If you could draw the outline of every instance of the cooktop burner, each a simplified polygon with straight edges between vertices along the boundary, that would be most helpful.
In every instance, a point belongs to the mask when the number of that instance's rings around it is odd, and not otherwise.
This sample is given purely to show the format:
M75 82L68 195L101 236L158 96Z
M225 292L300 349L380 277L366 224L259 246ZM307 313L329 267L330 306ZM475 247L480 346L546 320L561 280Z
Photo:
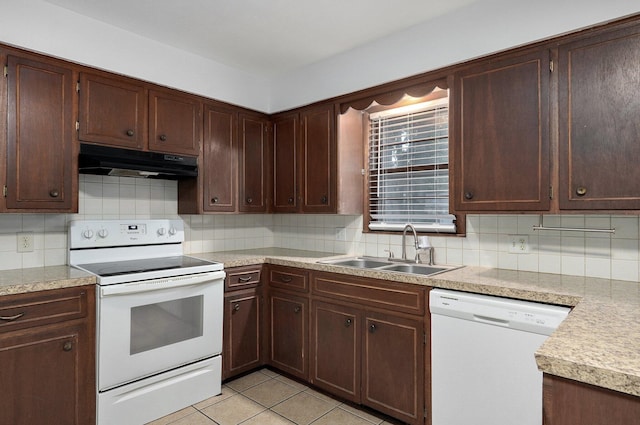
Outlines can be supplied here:
M204 266L209 266L215 264L211 262L187 256L175 256L169 257L143 259L98 263L84 264L76 265L78 267L88 271L101 277L117 276L164 270L178 270L184 273L188 273L189 268Z

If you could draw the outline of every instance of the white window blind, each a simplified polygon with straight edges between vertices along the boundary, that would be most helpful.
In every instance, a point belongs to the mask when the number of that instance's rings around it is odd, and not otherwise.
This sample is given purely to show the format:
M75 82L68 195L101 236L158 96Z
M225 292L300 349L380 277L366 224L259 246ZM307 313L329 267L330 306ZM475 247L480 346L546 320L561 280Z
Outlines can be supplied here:
M449 213L448 128L448 98L370 114L369 155L369 206L370 218L369 229L374 230L402 230L407 223L412 223L419 231L455 233L455 216Z

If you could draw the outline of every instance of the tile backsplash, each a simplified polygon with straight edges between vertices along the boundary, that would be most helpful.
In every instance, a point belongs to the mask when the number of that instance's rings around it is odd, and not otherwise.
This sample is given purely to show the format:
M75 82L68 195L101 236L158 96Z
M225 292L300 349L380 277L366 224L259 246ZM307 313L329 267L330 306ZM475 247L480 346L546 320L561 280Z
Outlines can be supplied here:
M180 218L185 221L186 235L185 254L215 251L275 247L336 253L360 254L386 257L391 250L397 258L401 253L401 236L362 233L362 216L277 214L215 215L177 215L177 183L173 181L80 175L79 214L0 214L0 270L67 264L67 227L69 221L76 219ZM430 238L437 263L475 265L508 269L637 281L640 273L640 217L633 215L618 216L606 215L544 215L544 225L550 227L593 228L616 228L615 234L532 230L539 221L539 215L467 215L467 236L461 237L446 236ZM34 237L34 252L17 253L17 232L32 232ZM524 235L529 244L525 253L511 253L510 248L513 239L518 240ZM408 255L411 259L415 252L409 247Z

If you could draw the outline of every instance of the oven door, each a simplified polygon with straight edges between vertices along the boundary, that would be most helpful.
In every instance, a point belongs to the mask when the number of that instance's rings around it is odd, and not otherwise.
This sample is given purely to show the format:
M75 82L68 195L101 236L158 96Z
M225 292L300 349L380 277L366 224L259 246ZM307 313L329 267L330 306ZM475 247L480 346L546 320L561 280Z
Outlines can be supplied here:
M98 359L98 390L102 391L167 370L220 354L222 349L223 291L224 271L190 275L97 287L98 295L97 317Z

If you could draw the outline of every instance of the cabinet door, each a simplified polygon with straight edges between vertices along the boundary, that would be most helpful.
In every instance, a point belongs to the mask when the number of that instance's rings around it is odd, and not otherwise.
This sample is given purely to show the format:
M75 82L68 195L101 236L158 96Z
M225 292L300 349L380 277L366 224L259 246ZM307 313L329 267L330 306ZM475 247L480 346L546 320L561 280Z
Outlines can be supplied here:
M126 79L108 78L96 75L80 73L80 106L79 113L80 117L79 140L84 141L139 150L145 148L147 126L146 125L147 97L145 88Z
M640 98L637 91L640 86L640 30L636 26L629 29L608 33L560 46L558 53L559 73L558 87L559 91L560 179L559 205L561 209L640 209L640 168L637 163L640 156Z
M640 397L635 396L551 375L545 374L543 383L544 417L544 425L625 425L638 423L640 416Z
M77 347L79 336L78 330L73 328L59 328L52 331L34 333L15 338L5 339L0 336L0 362L3 366L0 370L0 384L5 390L0 398L0 424L84 424L90 423L80 419L81 397L80 391L85 390L81 381L81 376L78 372L79 354ZM96 392L91 388L86 388L87 391Z
M485 61L459 72L455 76L453 95L454 101L454 136L451 141L454 168L453 205L455 211L524 211L549 210L549 157L549 54L547 50L536 50L527 54L495 60Z
M223 380L241 373L256 368L262 364L261 350L262 298L260 289L249 289L230 293L225 295L224 320L224 331Z
M236 179L237 167L237 113L229 108L218 107L211 105L205 105L203 154L201 174L204 182L203 194L204 210L214 212L233 212L236 208L236 191L237 183Z
M311 357L311 383L335 395L356 403L360 403L360 374L361 356L360 319L361 315L358 310L351 308L323 302L313 302L311 314L312 326L310 347Z
M422 321L414 320L381 313L365 312L363 335L362 403L382 412L411 424L422 424L424 420L424 351L425 339Z
M269 297L270 330L269 359L273 366L285 372L306 380L308 376L308 318L308 299L276 291L272 291Z
M273 212L296 212L298 208L297 182L298 162L298 157L299 114L296 113L277 117L273 123Z
M0 297L0 316L23 315L12 321L3 321L0 338L0 386L3 390L0 399L0 424L23 424L82 425L95 423L95 387L95 290L93 286L84 286Z
M60 66L13 56L9 56L7 70L8 74L7 145L7 184L6 205L7 209L18 209L69 212L77 211L77 162L73 140L74 124L73 107L75 92L75 85L72 70Z
M197 98L172 91L149 90L149 149L155 151L197 156L202 138L202 104Z
M301 153L302 159L300 165L302 169L302 211L313 213L330 213L336 211L336 168L337 164L336 147L335 114L333 104L307 109L301 112Z
M239 176L239 212L267 212L267 169L269 151L268 122L266 118L245 114L239 114L240 131L238 168Z

